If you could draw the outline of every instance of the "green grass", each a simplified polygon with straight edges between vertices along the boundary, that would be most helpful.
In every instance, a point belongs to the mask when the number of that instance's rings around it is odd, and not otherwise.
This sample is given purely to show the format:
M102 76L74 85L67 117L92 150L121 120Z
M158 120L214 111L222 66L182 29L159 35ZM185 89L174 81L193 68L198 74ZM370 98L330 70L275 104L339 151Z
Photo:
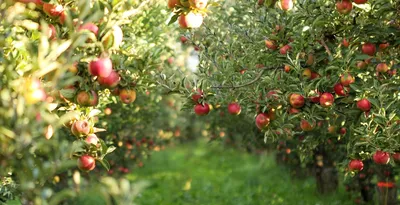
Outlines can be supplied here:
M170 148L164 151L154 153L150 161L147 161L144 168L135 170L129 177L132 181L141 180L147 180L152 184L135 199L136 204L145 205L176 205L185 204L196 205L255 205L259 204L312 205L335 205L352 204L341 186L338 193L322 196L316 193L315 180L310 177L304 180L292 180L287 169L276 165L272 154L259 156L243 153L233 149L223 148L219 143L209 144L199 142Z

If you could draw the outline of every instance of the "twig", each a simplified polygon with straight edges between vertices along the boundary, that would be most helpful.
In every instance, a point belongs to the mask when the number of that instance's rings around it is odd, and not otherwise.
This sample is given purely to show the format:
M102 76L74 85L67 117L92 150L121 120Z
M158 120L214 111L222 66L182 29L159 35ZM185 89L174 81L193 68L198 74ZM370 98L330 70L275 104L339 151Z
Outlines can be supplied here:
M332 55L332 54L329 48L325 42L324 39L320 39L322 40L320 41L322 45L323 45L326 50L326 51L331 58L333 58Z
M278 69L275 67L265 67L261 68L258 69L261 69L261 72L252 80L246 83L241 85L225 86L213 86L210 88L223 89L227 89L231 88L232 89L239 88L251 85L258 81L262 76L265 71L265 70L270 69L274 69L272 68Z

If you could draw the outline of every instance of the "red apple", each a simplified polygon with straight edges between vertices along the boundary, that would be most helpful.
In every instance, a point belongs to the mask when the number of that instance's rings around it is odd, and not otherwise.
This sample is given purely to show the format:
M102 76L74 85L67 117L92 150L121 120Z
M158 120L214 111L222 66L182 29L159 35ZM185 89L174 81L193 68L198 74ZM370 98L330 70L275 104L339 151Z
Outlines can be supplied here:
M311 79L312 80L320 77L320 74L319 74L315 72L311 72L310 80Z
M89 144L97 145L99 141L98 137L94 134L90 134L86 137L85 141Z
M357 108L358 108L363 111L366 112L370 110L371 108L371 104L368 100L364 98L364 99L359 100L357 103Z
M350 91L350 88L342 85L343 84L338 83L336 85L335 83L334 89L335 93L340 96L347 96Z
M280 48L279 52L281 53L279 54L286 55L287 53L291 48L291 46L289 45L284 45L284 46Z
M300 126L303 131L312 131L314 128L316 124L314 120L313 123L314 124L310 124L307 120L302 119L300 123Z
M355 80L353 76L350 74L349 73L341 75L340 82L343 86L348 86L353 83L355 82Z
M68 16L66 11L64 9L63 13L62 11L59 17L59 20L60 24L64 25L65 22Z
M357 62L356 66L358 67L356 68L363 69L367 66L367 63L363 61L358 61L360 62Z
M83 171L90 171L94 169L95 167L95 160L92 156L86 155L84 155L79 158L78 157L77 164L79 169Z
M194 107L194 111L197 115L202 116L206 115L210 112L210 108L209 104L205 103L203 104L205 105L199 104L195 105Z
M282 10L287 11L292 9L293 7L293 1L291 0L280 0L280 5L282 9Z
M392 154L392 157L395 163L400 163L400 152L394 152L396 153Z
M119 96L121 101L126 104L129 104L135 101L136 97L136 91L131 89L122 89L121 91L120 89Z
M88 135L90 131L90 126L88 122L89 121L83 120L79 120L77 121L76 121L72 124L71 129L72 134L77 137L80 137Z
M180 27L185 29L192 28L198 28L202 25L203 21L203 16L199 13L195 13L191 12L186 15L182 14L179 18L179 23Z
M257 127L261 130L265 128L269 125L270 121L270 119L268 115L269 114L263 113L261 113L257 115L255 121L257 122L255 122Z
M180 0L169 0L168 3L168 8L173 9L178 5L182 5L180 4Z
M86 30L90 31L96 35L94 36L97 36L99 28L94 24L92 23L87 23L79 27L78 31L79 29L79 31Z
M388 72L389 68L386 63L379 63L376 67L376 71L380 73L384 73Z
M112 70L112 71L108 77L99 77L98 80L99 84L104 86L110 88L116 87L119 83L120 79L120 75L116 71Z
M380 164L383 165L388 164L390 160L390 156L388 152L378 151L380 150L376 151L374 155L373 154L373 159L376 164Z
M80 91L76 96L76 101L79 105L84 106L96 106L98 103L98 96L96 92L92 90L88 92L84 91Z
M98 58L94 60L89 63L89 73L94 76L103 77L107 77L111 74L112 70L112 62L110 58L106 57L107 58Z
M347 0L340 0L336 2L336 8L339 13L344 14L349 14L351 11L353 6L352 5L351 1Z
M235 103L237 102L233 103L230 103L228 106L228 112L233 115L239 115L241 111L241 107L240 107L239 103Z
M285 65L284 67L284 71L287 73L289 73L291 69L289 65Z
M367 2L369 0L353 0L354 3L359 4L363 4Z
M277 48L276 42L273 40L271 40L267 39L266 41L265 39L265 44L267 48L272 50L276 50Z
M349 48L349 41L345 38L343 38L342 43L343 46L347 48L348 46Z
M375 55L376 49L375 45L371 43L364 43L362 46L362 53L366 54L370 56L371 56Z
M320 97L320 105L323 107L328 108L326 107L331 107L333 105L334 101L334 96L330 93L323 93Z
M390 44L387 42L385 43L383 43L379 44L379 48L381 51L387 49L385 48L389 47Z
M190 6L197 9L202 9L206 8L208 1L209 0L189 0Z
M199 89L198 89L196 93L192 94L192 100L196 103L200 102L199 101L203 96L203 91Z
M349 170L352 171L359 171L363 170L364 165L362 161L363 160L354 159L350 161L348 165Z
M188 39L184 36L182 36L181 35L180 40L183 44L187 42Z
M44 3L43 6L43 10L48 16L52 17L56 17L60 16L63 11L63 6L59 5L50 4L48 3Z
M290 115L291 114L295 114L300 113L300 110L292 107L290 107L288 111Z
M339 131L339 132L341 135L345 135L347 133L347 129L344 127L342 127Z
M290 97L289 102L292 107L296 108L300 108L304 106L305 102L305 100L303 96L299 94L295 93L291 94Z

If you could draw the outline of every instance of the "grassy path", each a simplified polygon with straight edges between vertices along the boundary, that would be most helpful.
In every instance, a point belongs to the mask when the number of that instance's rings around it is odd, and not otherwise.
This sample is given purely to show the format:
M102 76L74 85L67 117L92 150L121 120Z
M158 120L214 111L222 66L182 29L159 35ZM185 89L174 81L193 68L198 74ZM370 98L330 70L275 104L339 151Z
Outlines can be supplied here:
M204 142L182 145L159 152L153 154L152 159L146 163L144 168L136 170L128 177L133 180L148 180L151 185L134 201L141 205L179 205L183 204L194 205L270 205L280 204L289 205L336 205L350 204L341 185L339 193L326 196L321 196L316 193L315 183L312 178L304 180L291 180L289 173L285 168L276 166L273 157L269 155L257 156L241 153L232 149L225 149L217 143L208 145Z

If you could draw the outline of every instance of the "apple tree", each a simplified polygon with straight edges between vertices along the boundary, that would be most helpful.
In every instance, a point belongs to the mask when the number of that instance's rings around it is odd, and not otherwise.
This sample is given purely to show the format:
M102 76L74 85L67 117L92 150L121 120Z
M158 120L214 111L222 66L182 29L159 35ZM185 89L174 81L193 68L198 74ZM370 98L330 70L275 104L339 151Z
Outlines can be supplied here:
M399 105L399 90L400 78L396 73L399 66L400 2L381 0L341 0L335 1L313 0L261 0L257 1L227 1L212 9L213 15L208 16L200 28L183 31L188 40L199 48L200 63L198 67L196 89L190 90L169 86L172 92L178 92L188 98L187 109L193 109L197 115L206 115L210 112L209 105L220 104L230 108L232 103L238 103L242 109L241 115L253 116L255 125L264 133L265 141L278 140L291 140L300 137L304 140L296 140L296 148L304 162L313 159L317 167L327 167L319 172L323 175L333 175L338 164L340 169L355 172L363 169L363 162L372 159L378 176L377 186L382 190L379 196L389 196L388 200L395 198L394 179L394 174L391 170L395 165L392 161L398 161L400 120ZM329 143L335 143L336 149L330 148ZM193 95L199 102L193 103ZM186 79L182 79L183 86Z

